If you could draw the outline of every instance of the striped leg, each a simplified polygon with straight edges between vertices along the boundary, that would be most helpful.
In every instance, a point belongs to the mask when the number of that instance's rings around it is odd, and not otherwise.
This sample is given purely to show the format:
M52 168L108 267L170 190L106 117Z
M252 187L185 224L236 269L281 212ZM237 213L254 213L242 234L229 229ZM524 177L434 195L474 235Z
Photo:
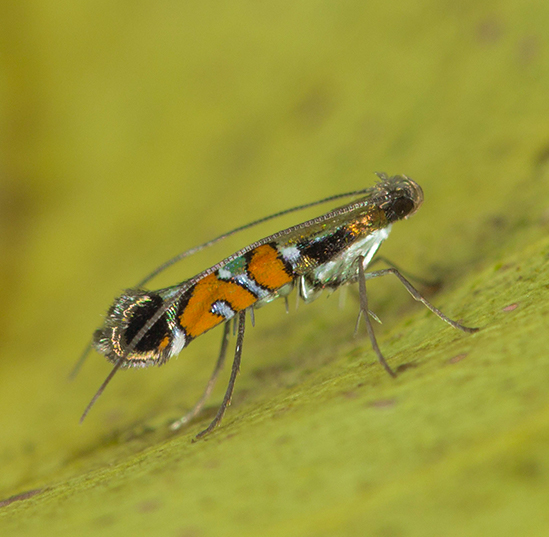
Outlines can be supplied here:
M197 434L196 439L198 439L208 434L216 427L220 424L227 409L231 402L237 375L239 374L245 328L245 324L246 310L243 310L238 313L238 331L234 358L230 378L223 401L215 417L206 429Z
M202 409L212 392L218 377L223 367L226 355L228 345L230 330L230 322L226 322L224 325L221 348L214 370L201 397L191 410L181 418L170 425L170 429L175 431L185 424L189 422L200 413Z

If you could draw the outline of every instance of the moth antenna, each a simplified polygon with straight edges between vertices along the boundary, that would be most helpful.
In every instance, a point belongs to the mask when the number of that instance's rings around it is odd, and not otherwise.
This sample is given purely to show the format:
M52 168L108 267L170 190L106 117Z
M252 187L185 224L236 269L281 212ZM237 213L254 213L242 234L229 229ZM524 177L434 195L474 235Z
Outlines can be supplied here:
M111 371L93 397L87 406L82 415L80 419L80 423L81 425L92 407L103 392L115 374L120 368L123 363L123 357L115 365Z
M90 341L85 348L72 370L67 379L72 381L76 377L84 363L87 357L92 349L92 342Z
M353 204L335 209L323 215L290 227L253 243L231 255L221 261L182 283L180 287L170 299L166 301L144 325L133 338L126 349L126 356L132 352L144 336L187 290L203 278L214 273L226 264L264 244L288 235L302 229L306 229L311 225L319 224L328 220L334 216L340 216L350 212L355 209L365 205L366 200L358 200ZM372 193L374 188L370 187L365 189L338 195L283 211L248 224L218 237L209 242L187 251L173 258L161 266L139 284L143 284L172 264L185 257L217 242L237 232L278 216L344 197ZM303 277L300 277L300 284L302 288L301 297L306 298L307 294L304 285ZM296 299L298 303L300 294L298 293Z
M236 228L219 236L196 247L187 250L176 255L158 267L138 283L136 287L142 287L152 279L165 270L177 262L217 243L226 238L239 232L253 227L276 218L295 212L346 197L356 196L368 193L372 187L368 188L330 196L320 200L293 207L256 220L242 226ZM388 176L382 173L376 173L381 181Z

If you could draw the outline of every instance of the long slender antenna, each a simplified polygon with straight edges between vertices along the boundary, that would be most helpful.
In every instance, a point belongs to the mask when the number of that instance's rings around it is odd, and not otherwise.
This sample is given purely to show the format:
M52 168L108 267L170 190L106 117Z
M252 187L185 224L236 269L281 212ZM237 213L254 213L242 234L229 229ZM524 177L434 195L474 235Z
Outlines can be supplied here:
M288 235L307 228L312 225L316 225L326 221L335 216L340 216L353 211L368 204L369 199L362 199L355 202L333 210L325 214L306 221L282 230L250 244L196 275L180 284L171 297L164 302L139 330L128 344L122 359L125 359L135 348L141 340L147 333L184 293L200 280L217 271L219 268L262 245ZM371 187L363 190L345 194L340 194L302 207L307 207L344 196L357 195L363 193L371 193L373 189ZM227 236L231 233L223 235Z
M103 392L115 374L119 369L123 363L123 358L121 358L115 365L100 387L95 394L87 406L82 415L80 419L80 424L83 422L92 407Z
M200 251L215 244L220 241L239 232L276 218L301 210L346 197L359 195L371 190L371 187L364 189L335 195L313 202L301 205L275 213L251 222L247 224L236 228L200 245L187 250L178 254L162 264L137 284L137 287L142 287L152 279L175 263Z
M85 361L88 355L92 349L92 342L90 341L85 348L72 370L68 377L69 380L73 380L77 375Z

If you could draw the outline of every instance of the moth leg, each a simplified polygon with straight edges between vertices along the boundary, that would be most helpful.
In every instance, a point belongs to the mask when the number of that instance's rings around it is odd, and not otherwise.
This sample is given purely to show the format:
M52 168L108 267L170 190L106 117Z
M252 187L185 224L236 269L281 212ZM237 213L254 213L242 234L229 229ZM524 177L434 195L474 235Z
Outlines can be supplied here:
M241 359L243 342L245 329L245 322L246 310L238 312L238 331L234 358L230 378L223 401L215 417L206 429L197 434L196 439L198 439L206 435L219 425L231 401L237 376L239 372Z
M467 327L451 319L444 314L419 293L405 277L395 268L390 268L381 270L365 273L363 268L361 274L369 279L384 276L390 274L394 274L400 281L415 300L424 304L427 308L441 319L453 327L462 331L469 333L477 332L480 328ZM359 285L360 283L360 276L359 278ZM360 272L360 266L359 268L359 274Z
M364 318L368 334L373 348L377 355L379 361L389 375L396 378L396 374L389 365L385 359L378 345L370 318L369 314L367 293L366 288L366 278L363 263L364 257L359 255L358 260L358 277L360 306L360 315Z
M225 322L224 327L220 352L213 372L201 397L192 409L181 418L170 425L170 430L176 430L190 421L199 414L212 392L218 377L223 367L226 355L231 327L230 322Z
M355 338L358 333L359 328L362 315L362 311L360 308L359 311L355 325L355 327L354 334ZM379 317L373 312L371 310L367 310L370 317L380 324L383 324Z
M441 286L441 281L435 281L427 280L421 277L411 273L403 270L389 259L381 255L376 255L373 259L368 265L368 268L380 262L384 263L390 267L397 270L401 275L403 275L410 280L412 280L426 287L431 288L438 290Z

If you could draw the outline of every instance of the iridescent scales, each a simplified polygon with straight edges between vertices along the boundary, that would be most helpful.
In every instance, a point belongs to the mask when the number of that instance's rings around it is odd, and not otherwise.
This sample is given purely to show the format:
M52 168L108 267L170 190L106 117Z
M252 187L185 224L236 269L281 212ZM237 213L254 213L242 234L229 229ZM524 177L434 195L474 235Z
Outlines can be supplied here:
M271 235L246 247L192 278L174 286L156 291L129 289L117 298L107 314L104 326L95 332L93 344L115 367L85 411L83 418L118 368L160 365L176 355L194 339L209 330L238 316L239 328L231 380L222 405L215 419L203 433L211 431L220 421L230 401L240 362L244 332L245 311L267 304L278 297L288 295L296 285L300 298L307 302L314 300L324 289L334 289L358 280L361 299L360 309L379 360L390 373L394 374L379 351L368 315L365 279L392 273L398 276L415 299L421 301L441 318L455 327L465 331L474 331L449 319L422 297L395 269L364 273L382 242L388 237L392 224L415 213L423 201L423 192L417 183L405 176L388 177L379 173L380 182L368 189L332 197L312 205L346 196L361 196L354 201L313 219ZM224 360L228 333L226 324L219 359L204 396L188 415L189 419L197 414L209 394ZM254 222L188 252L194 252L242 229L252 226ZM307 206L302 206L268 217L263 221ZM187 256L186 252L173 259L177 260ZM188 419L184 417L177 424L185 423Z

